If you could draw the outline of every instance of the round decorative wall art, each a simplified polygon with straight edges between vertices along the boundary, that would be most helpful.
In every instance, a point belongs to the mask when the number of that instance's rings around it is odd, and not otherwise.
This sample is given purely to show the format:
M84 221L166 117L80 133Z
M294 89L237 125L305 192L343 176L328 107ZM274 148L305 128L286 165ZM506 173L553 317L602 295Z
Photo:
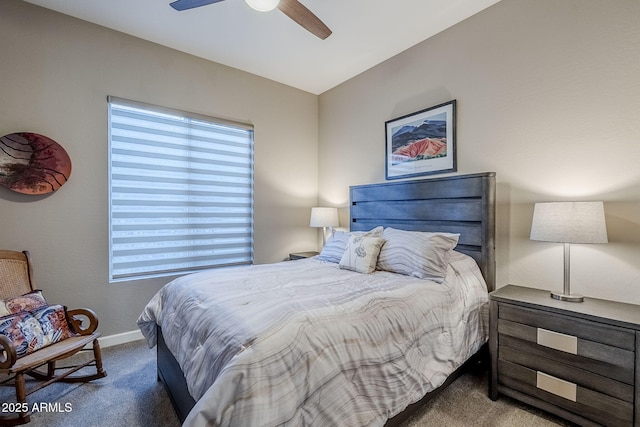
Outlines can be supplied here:
M34 133L23 132L9 134L0 138L0 185L17 192L27 194L46 194L57 190L69 179L71 172L71 161L69 156L62 146L48 137Z

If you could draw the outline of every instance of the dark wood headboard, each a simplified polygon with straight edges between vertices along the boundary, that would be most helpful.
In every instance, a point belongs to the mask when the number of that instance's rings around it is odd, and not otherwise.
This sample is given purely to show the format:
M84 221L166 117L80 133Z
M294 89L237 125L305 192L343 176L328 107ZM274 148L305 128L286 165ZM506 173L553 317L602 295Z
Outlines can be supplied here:
M475 258L482 272L490 292L495 288L495 172L461 175L448 177L355 186L350 187L350 230L355 231L367 230L380 225L404 230L459 233L460 237L456 250Z

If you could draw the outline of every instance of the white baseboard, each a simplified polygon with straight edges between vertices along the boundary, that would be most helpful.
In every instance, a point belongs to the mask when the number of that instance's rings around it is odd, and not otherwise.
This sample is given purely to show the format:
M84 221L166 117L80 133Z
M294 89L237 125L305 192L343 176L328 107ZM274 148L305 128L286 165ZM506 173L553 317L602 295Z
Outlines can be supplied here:
M99 340L101 348L105 348L121 344L127 343L144 339L144 337L139 329L134 331L126 332L108 336L102 336Z

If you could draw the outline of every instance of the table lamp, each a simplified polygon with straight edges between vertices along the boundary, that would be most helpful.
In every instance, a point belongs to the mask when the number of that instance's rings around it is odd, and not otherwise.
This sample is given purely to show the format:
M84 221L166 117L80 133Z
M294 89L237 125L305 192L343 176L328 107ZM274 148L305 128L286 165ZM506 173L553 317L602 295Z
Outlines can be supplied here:
M583 296L570 293L570 247L572 243L577 244L608 243L603 202L545 202L547 203L535 203L530 236L530 240L564 243L564 285L562 293L551 292L551 297L560 301L583 302Z
M331 233L333 227L339 226L338 212L337 208L333 207L312 207L311 214L310 223L310 227L323 227L323 247L326 242L326 230L328 227Z

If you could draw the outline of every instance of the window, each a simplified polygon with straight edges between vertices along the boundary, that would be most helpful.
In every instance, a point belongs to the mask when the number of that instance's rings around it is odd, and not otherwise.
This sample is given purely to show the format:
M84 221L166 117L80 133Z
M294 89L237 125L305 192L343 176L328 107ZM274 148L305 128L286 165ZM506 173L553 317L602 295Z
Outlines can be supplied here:
M115 281L193 271L211 267L250 264L253 260L253 129L249 126L117 98L109 96L109 137L110 149L109 172L110 200L110 280Z

